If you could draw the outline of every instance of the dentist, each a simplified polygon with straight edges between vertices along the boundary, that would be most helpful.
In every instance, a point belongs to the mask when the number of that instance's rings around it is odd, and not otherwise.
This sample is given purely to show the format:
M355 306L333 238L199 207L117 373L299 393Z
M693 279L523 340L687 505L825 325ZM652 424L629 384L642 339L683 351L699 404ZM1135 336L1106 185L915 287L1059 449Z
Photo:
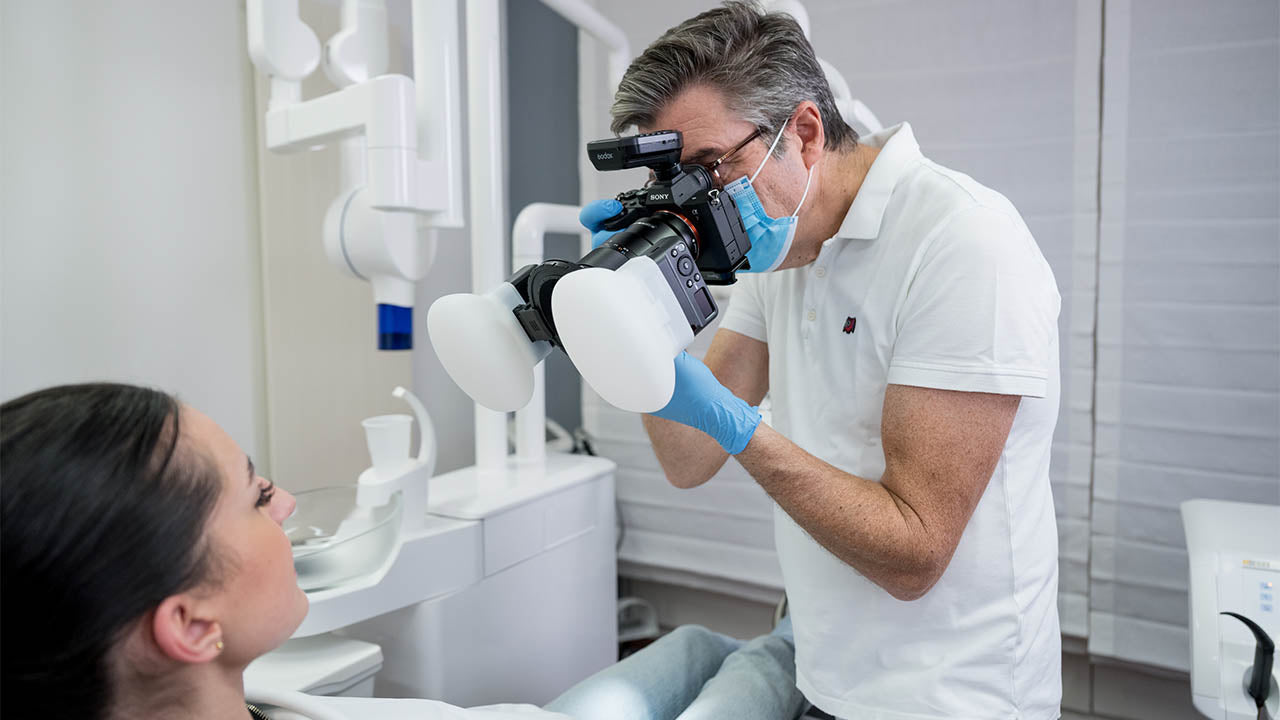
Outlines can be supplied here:
M704 164L738 203L751 244L749 274L739 282L704 362L685 354L676 358L677 385L668 406L643 420L670 483L688 489L708 481L732 454L775 501L775 537L794 624L798 688L818 707L839 717L914 720L930 718L1057 718L1061 699L1060 636L1057 609L1057 534L1048 474L1051 442L1059 407L1058 293L1053 274L1017 210L1003 195L924 157L907 122L861 139L841 118L812 49L793 18L730 1L668 30L631 64L611 107L613 131L674 129L683 132L686 163ZM609 199L585 207L582 222L594 231L621 208ZM770 395L772 422L764 423L757 406Z

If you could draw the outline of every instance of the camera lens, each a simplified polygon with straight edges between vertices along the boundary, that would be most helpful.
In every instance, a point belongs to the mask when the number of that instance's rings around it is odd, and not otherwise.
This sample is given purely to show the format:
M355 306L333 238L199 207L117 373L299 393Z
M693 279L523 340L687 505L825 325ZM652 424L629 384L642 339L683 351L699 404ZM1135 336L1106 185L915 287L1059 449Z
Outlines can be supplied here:
M681 215L661 209L652 215L639 219L613 236L602 245L591 252L580 261L584 265L615 270L631 258L646 255L658 255L680 244L685 244L696 258L698 250L697 234L692 223Z

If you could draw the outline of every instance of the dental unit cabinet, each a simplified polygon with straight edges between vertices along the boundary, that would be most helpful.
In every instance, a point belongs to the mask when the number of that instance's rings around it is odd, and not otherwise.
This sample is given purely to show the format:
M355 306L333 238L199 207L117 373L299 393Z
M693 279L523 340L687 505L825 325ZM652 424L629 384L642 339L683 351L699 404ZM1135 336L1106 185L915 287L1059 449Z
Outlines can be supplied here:
M1279 676L1273 663L1274 645L1280 633L1280 541L1280 506L1197 499L1181 503L1189 563L1189 586L1191 687L1193 707L1205 716L1217 720L1251 720L1255 718L1280 716ZM1259 702L1265 707L1267 715L1260 713Z
M295 564L311 605L306 618L288 643L249 666L245 680L258 687L432 698L466 706L511 701L544 702L616 659L616 591L614 463L600 458L542 452L543 461L531 463L508 457L504 474L482 472L473 467L430 478L435 446L430 421L413 395L398 387L394 393L408 402L419 419L420 449L416 457L408 455L410 416L379 416L363 422L373 465L361 474L349 507L333 536L343 536L346 525L371 522L370 512L393 505L399 522L390 527L386 542L353 543L373 533L357 527L347 550L336 542L327 558L311 554L300 560L295 539ZM290 519L285 531L296 538L291 522L307 523L307 519ZM299 494L300 510L310 493Z

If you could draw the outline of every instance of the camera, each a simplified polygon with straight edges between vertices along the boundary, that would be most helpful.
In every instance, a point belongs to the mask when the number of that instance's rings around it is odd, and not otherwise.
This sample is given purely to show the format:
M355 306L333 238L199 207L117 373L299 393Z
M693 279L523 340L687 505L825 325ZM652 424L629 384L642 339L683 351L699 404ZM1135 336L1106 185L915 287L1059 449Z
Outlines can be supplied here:
M751 246L733 198L715 188L710 173L702 166L681 167L679 160L683 145L680 131L666 130L640 135L592 141L587 146L588 157L598 170L608 171L647 166L654 177L646 186L618 194L624 210L604 223L604 230L620 231L575 263L556 259L520 269L509 281L526 301L513 311L531 340L562 346L551 311L550 298L556 284L565 274L591 266L615 270L635 257L649 257L657 264L695 335L718 316L718 308L706 286L733 284L736 272L748 267L746 255Z
M750 268L745 254L752 248L734 199L714 186L710 171L700 165L681 166L682 136L678 131L665 131L590 142L586 149L593 165L602 172L648 166L652 177L646 185L617 195L623 210L602 225L616 233L577 261L555 259L521 268L505 282L483 294L462 293L439 298L428 312L428 329L436 352L450 377L476 401L496 411L513 411L528 403L534 388L534 368L556 347L562 348L590 386L612 405L635 412L655 412L668 402L674 387L674 359L720 312L707 286L732 284L738 271Z

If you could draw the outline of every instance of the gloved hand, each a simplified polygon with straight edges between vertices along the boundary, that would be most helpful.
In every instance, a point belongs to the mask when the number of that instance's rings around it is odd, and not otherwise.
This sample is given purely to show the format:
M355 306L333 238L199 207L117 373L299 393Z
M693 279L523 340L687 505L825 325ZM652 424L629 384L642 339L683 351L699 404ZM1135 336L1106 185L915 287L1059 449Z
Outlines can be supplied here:
M664 408L652 414L701 430L717 441L726 452L734 456L744 450L762 419L757 409L735 395L720 383L705 364L685 351L675 358L675 386L672 398Z
M579 218L580 223L592 233L592 249L598 247L618 231L611 231L603 230L602 226L605 221L621 213L623 209L621 202L612 198L595 201L584 206L580 213Z

